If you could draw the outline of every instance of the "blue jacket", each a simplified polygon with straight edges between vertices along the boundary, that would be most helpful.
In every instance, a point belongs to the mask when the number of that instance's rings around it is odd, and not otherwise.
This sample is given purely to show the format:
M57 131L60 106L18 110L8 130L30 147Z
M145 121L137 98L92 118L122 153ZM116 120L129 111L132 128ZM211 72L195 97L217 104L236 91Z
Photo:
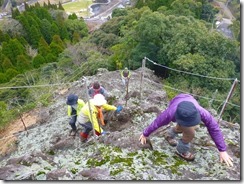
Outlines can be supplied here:
M92 98L97 94L101 94L105 97L109 96L108 95L106 90L101 86L100 89L97 90L97 91L92 88L94 87L89 88L88 93L91 98Z

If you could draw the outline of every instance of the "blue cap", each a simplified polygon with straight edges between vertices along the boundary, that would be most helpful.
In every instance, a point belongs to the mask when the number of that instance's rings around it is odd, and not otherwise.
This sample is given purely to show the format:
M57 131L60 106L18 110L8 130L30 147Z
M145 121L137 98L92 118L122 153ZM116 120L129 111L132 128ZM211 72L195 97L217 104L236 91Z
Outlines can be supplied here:
M200 123L201 121L201 119L199 111L198 111L193 103L188 101L184 101L179 103L176 110L175 117L176 121L179 125L189 127L194 126Z
M69 105L73 105L77 104L78 98L78 96L73 94L70 94L67 99L66 104Z

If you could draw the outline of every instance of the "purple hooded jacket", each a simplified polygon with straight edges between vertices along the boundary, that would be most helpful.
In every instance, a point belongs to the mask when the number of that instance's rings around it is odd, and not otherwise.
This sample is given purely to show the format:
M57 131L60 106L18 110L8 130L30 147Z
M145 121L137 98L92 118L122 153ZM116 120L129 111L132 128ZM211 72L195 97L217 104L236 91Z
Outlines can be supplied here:
M180 94L173 98L170 102L169 107L164 111L160 113L157 117L148 127L144 129L143 134L146 138L147 137L153 132L160 127L169 124L171 121L176 122L175 117L174 117L178 104L183 101L188 101L193 103L200 114L202 122L205 124L211 137L215 143L216 146L219 151L226 151L226 145L221 131L218 124L212 115L205 109L199 105L199 104L194 97L188 94Z

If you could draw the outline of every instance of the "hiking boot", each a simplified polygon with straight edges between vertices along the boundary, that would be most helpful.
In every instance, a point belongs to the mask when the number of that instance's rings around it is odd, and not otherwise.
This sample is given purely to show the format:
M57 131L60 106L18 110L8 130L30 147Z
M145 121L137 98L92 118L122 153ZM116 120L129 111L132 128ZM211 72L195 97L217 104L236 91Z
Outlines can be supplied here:
M88 138L88 134L84 133L85 132L80 132L80 141L84 143L86 142Z
M182 158L187 161L194 161L195 157L193 153L189 152L183 153L181 153L176 150L176 152L175 153Z
M177 142L178 143L176 139L169 136L166 136L165 138L170 145L173 146L177 146Z
M83 143L87 142L87 138L81 137L80 136L80 141Z

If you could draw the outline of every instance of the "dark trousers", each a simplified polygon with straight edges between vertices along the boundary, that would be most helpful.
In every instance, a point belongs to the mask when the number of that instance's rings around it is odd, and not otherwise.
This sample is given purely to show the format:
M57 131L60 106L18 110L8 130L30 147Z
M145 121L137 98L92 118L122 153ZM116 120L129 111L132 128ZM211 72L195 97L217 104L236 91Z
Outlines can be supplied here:
M73 131L76 131L77 129L76 125L77 115L72 115L72 116L69 123Z
M81 124L84 128L82 132L88 135L93 128L91 122L87 122L83 124Z

